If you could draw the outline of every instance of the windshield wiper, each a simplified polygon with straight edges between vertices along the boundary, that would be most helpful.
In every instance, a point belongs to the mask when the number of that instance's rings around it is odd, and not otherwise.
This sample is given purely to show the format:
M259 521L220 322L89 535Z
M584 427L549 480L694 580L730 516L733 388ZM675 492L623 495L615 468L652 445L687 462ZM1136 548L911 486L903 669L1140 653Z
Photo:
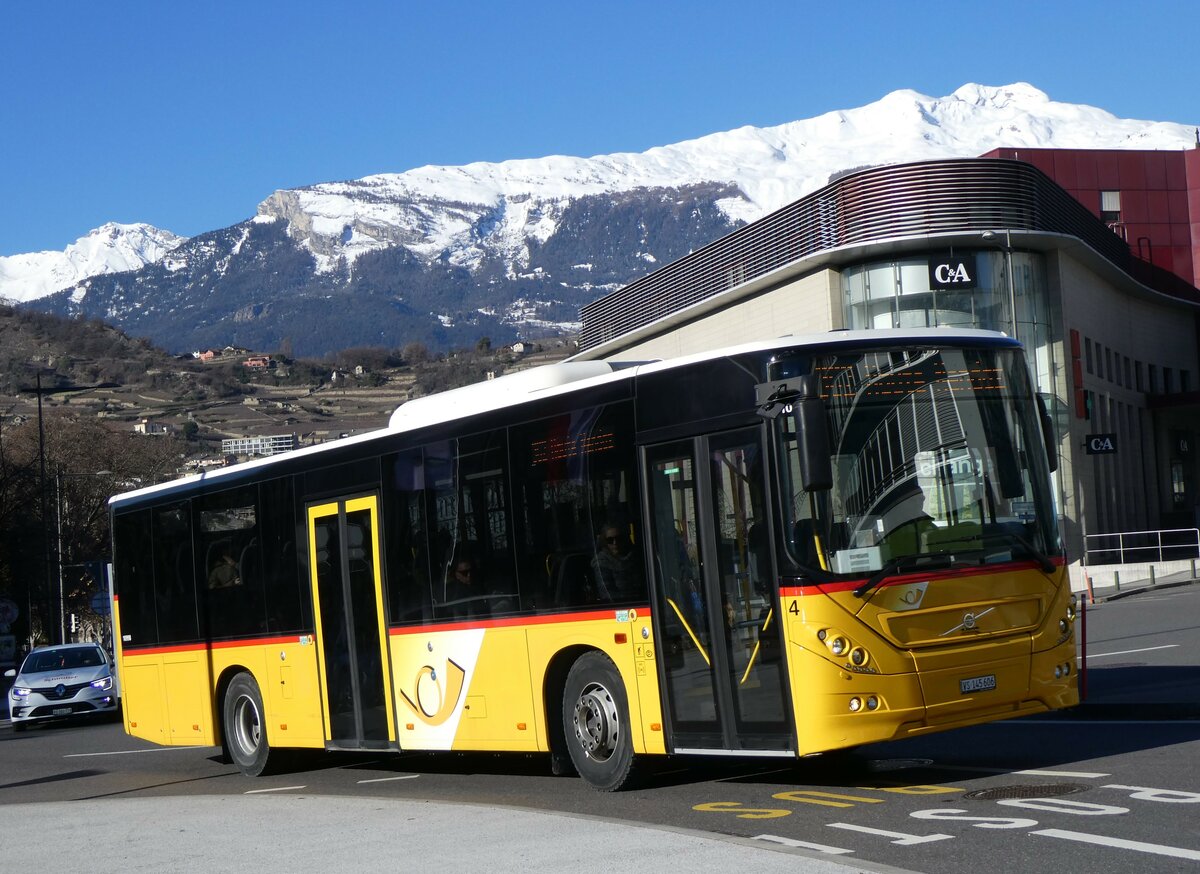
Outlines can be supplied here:
M974 567L976 563L957 559L955 555L906 555L889 560L860 586L852 591L855 596L862 597L871 592L892 576L905 572L943 569L957 567Z

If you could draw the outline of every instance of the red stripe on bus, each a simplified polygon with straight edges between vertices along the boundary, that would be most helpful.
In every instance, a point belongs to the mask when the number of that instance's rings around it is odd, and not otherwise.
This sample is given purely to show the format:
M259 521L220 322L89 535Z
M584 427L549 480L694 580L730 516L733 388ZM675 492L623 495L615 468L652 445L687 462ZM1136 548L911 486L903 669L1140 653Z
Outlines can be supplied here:
M570 623L574 622L614 620L619 612L636 612L636 619L649 619L650 611L648 607L637 607L631 611L619 610L601 610L556 614L528 617L514 617L494 619L475 619L391 628L388 634L395 636L444 631Z
M626 611L609 609L538 616L514 617L484 620L468 620L391 628L388 634L393 636L440 631L572 623L570 622L615 620L617 613ZM295 643L301 638L313 637L313 632L276 637L217 641L211 642L211 650L257 646L272 646ZM207 650L209 646L203 643L177 645L136 647L127 644L122 648L126 655L154 655ZM649 619L651 614L648 607L631 608L638 619Z
M121 648L126 655L154 655L196 651L201 652L211 649L221 649L268 645L272 646L298 643L301 638L308 638L310 634L295 634L291 635L263 638L215 641L210 644L200 643L182 644L178 645L137 647L126 644Z
M885 588L920 581L933 581L943 579L987 576L1039 567L1037 561L1015 561L981 567L977 569L952 568L922 572L916 571L890 577L879 588ZM854 590L866 582L869 577L862 577L857 579L827 583L811 583L793 586L780 586L780 594L784 597L794 597L816 594L827 594ZM1061 557L1051 557L1051 562L1057 568L1065 566L1065 559Z

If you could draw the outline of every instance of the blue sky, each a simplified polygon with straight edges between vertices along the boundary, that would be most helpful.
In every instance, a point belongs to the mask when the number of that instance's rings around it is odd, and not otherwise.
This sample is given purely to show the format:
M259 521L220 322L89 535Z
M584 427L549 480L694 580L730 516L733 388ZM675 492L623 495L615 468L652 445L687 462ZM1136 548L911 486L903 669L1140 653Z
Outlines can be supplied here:
M59 3L2 3L0 22L0 255L58 249L107 221L147 222L187 236L243 221L273 190L433 164L637 151L744 125L767 126L865 104L901 87L940 97L968 82L997 85L1026 80L1060 101L1091 104L1128 118L1200 124L1200 3L1190 0L1116 4L1110 0L983 3L633 2L356 2L210 0L201 4L67 0Z

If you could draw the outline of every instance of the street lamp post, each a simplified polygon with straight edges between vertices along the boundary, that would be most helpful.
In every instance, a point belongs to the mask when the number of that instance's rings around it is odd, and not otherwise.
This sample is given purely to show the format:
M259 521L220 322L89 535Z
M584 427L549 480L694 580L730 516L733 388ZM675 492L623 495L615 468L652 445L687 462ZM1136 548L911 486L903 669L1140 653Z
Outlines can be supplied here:
M1019 339L1018 321L1016 303L1015 285L1013 271L1011 236L1011 230L1006 228L1004 232L1004 240L1003 245L1009 297L1011 330L1013 339ZM990 242L999 242L995 231L988 230L982 233L982 238Z

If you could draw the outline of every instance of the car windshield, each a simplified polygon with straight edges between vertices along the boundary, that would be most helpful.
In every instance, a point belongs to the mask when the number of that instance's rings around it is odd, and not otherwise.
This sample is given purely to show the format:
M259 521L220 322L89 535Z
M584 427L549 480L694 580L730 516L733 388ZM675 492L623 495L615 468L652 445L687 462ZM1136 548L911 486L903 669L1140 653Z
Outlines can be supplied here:
M100 666L104 664L104 657L98 648L92 647L78 648L48 649L31 653L22 667L21 673L35 673Z
M817 374L828 419L834 483L829 491L806 492L800 484L796 417L780 415L783 487L790 556L799 568L860 578L919 569L1036 559L1044 568L1061 553L1038 407L1019 348L906 348L778 361L778 377L807 372Z

